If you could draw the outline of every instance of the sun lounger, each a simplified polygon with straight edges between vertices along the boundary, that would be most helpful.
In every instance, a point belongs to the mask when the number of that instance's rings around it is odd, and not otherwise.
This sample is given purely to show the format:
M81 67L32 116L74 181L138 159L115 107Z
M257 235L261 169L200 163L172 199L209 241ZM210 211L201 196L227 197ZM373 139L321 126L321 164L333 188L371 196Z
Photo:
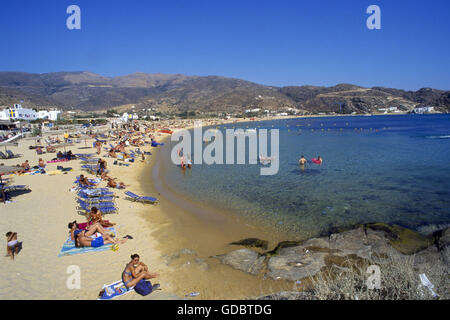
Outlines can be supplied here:
M90 210L93 207L97 207L98 209L105 208L115 208L115 204L112 202L98 202L95 204L88 202L85 201L80 198L77 199L79 200L77 200L80 205L84 207L89 207Z
M18 155L14 154L11 150L6 150L7 154L9 158L17 158L21 156L22 155Z
M98 161L99 159L92 158L94 159L88 158L82 158L78 159L82 161L81 162L87 163L89 164L98 163Z
M92 189L81 189L79 192L79 194L83 193L89 197L111 196L114 196L114 192L113 192L106 188L94 188Z
M0 190L4 190L2 191L6 192L21 190L30 190L28 186L24 185L16 185L14 186L6 186L0 187Z
M124 193L126 195L132 199L134 201L143 202L147 202L154 203L158 202L158 199L156 198L145 196L139 196L129 191L128 191Z
M96 155L94 154L76 154L74 155L80 158L90 158Z
M115 207L111 205L110 206L106 206L88 205L87 203L83 202L79 202L80 207L80 211L83 213L90 212L92 208L93 207L97 207L100 211L101 213L105 214L109 214L118 213L118 209Z
M7 157L1 150L0 152L0 159L8 159L8 155Z
M114 200L114 196L106 196L90 197L84 193L82 192L78 194L79 198L80 198L89 203L96 202L113 202Z

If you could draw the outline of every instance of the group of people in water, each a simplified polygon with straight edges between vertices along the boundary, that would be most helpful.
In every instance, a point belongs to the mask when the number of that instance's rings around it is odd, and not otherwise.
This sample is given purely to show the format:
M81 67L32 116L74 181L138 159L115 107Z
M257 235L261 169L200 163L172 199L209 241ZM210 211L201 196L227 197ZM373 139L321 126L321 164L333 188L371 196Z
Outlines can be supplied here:
M308 160L302 155L299 160L299 163L300 167L304 168L308 162ZM313 163L318 165L322 165L323 161L323 158L322 160L321 156L316 157L318 158L314 158L310 161Z

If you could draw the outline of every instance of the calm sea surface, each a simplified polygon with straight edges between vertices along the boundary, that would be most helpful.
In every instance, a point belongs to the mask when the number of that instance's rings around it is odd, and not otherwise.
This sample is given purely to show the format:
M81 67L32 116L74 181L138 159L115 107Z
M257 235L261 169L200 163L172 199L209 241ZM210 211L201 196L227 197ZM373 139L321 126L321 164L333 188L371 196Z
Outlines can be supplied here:
M183 174L180 168L172 164L167 164L162 175L170 189L193 199L255 219L287 231L312 236L325 232L331 227L347 226L355 223L376 222L395 223L415 229L429 225L450 223L450 115L401 115L397 116L378 116L311 118L222 125L217 129L235 128L280 129L280 165L278 174L271 176L260 176L260 165L197 165ZM298 159L303 154L309 161L304 171L298 165ZM324 161L322 166L313 165L310 160L320 154ZM167 158L171 149L177 142L172 142L170 148L164 148Z

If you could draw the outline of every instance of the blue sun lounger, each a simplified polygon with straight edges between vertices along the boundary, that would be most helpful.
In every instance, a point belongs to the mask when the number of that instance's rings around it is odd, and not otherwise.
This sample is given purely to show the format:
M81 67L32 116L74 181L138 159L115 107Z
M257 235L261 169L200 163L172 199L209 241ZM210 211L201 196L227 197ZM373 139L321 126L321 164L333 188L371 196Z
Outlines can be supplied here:
M129 191L128 191L124 193L126 195L132 199L133 201L146 202L155 203L159 200L157 199L152 197L142 196L142 197L135 194Z
M30 190L28 186L24 185L17 185L13 186L0 186L0 190L3 190L4 192L8 192L20 190Z
M81 210L86 212L90 212L92 207L96 207L104 214L109 214L116 213L119 211L118 210L114 205L113 203L105 203L105 205L100 205L102 204L96 205L90 205L83 201L78 200Z
M114 196L106 196L90 197L84 193L82 193L82 192L78 194L78 197L85 201L89 203L96 202L113 202L114 200Z
M106 188L94 188L92 189L81 189L78 194L83 194L91 198L92 197L110 197L114 196L114 192L113 192Z

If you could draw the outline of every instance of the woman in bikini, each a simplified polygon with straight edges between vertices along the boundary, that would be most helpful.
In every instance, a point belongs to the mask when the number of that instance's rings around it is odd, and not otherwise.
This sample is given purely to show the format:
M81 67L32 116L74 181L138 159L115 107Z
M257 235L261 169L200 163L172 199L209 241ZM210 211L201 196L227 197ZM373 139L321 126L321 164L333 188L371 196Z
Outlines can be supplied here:
M131 257L131 261L127 264L122 274L122 280L125 286L129 289L135 286L140 280L144 279L148 280L160 276L156 273L150 273L147 266L142 262L140 262L140 258L138 254L133 254Z
M88 223L88 225L94 225L92 224L98 223L103 227L111 227L115 225L115 223L112 223L106 220L103 220L102 215L100 211L97 207L92 207L90 213L90 219Z

